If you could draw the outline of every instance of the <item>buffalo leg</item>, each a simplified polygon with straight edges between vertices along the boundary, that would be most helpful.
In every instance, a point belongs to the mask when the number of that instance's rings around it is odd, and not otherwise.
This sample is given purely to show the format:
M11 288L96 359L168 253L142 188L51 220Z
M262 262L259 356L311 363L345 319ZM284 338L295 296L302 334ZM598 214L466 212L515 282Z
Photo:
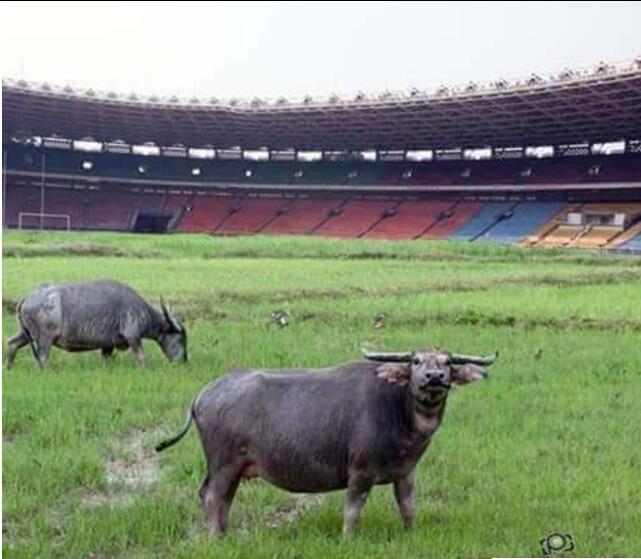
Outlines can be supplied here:
M409 529L413 527L415 515L414 488L413 473L411 473L406 476L394 482L394 492L399 511L405 525L405 527Z
M128 340L128 344L132 351L140 367L144 368L146 365L146 361L144 351L140 340Z
M8 340L7 344L8 352L7 362L6 366L7 370L11 368L13 364L17 351L23 347L29 344L29 338L25 331L21 330L20 332Z
M44 370L48 361L52 345L52 340L49 338L40 338L37 343L37 359L40 369Z
M359 521L362 509L366 501L372 486L371 480L362 476L356 475L350 477L346 494L346 498L344 510L343 535L349 535L353 533Z
M107 363L113 359L114 348L112 347L105 347L101 349L101 353L103 361L103 362Z
M207 526L210 532L214 536L223 536L227 530L230 508L240 481L240 472L236 466L226 466L207 476L204 482L200 492L203 504Z

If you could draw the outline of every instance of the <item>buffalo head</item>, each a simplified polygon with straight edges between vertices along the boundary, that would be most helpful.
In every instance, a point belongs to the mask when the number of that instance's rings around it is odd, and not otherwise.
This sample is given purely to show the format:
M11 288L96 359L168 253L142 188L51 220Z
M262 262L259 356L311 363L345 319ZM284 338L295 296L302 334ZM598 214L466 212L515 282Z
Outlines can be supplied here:
M367 360L379 361L383 363L376 371L378 376L394 384L409 384L411 392L416 399L427 403L439 401L446 395L453 384L467 384L487 377L487 373L484 367L491 366L498 356L498 352L493 356L481 357L451 353L434 348L417 351L394 353L362 351Z
M172 361L187 361L187 336L185 328L172 313L168 307L161 298L161 306L163 318L163 323L158 338L158 342L163 352L168 359Z

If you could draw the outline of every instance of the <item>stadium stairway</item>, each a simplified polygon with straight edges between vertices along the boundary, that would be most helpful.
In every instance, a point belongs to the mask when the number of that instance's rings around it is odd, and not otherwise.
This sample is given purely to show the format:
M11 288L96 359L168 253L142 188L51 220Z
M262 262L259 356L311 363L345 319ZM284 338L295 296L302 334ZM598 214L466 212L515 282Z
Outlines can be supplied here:
M555 216L565 207L565 203L561 202L524 202L514 206L511 210L511 216L508 211L509 217L500 220L484 234L478 240L499 243L515 243L521 241L534 231L538 229L545 223Z
M178 230L186 232L210 232L215 231L218 226L238 205L238 198L231 196L216 196L196 195L188 203L187 209L178 225Z
M611 247L619 247L630 241L641 234L641 220L640 220L614 238L610 240L609 245Z
M543 239L561 224L561 220L562 216L571 211L578 211L584 204L575 204L573 205L563 205L558 212L547 221L543 223L540 227L528 235L521 243L527 246L533 246L537 244L542 244Z
M438 216L435 222L427 227L418 238L425 239L442 239L447 238L469 220L475 216L482 207L482 203L462 201L455 203Z
M641 232L634 237L630 239L618 246L619 250L630 251L641 252Z
M483 236L495 225L501 220L502 216L511 211L517 204L509 202L493 202L491 203L486 203L471 219L466 222L449 237L453 239L473 241Z
M413 239L421 237L439 218L447 209L453 206L452 202L446 201L435 201L413 200L399 203L394 209L394 214L373 224L364 236L370 238L405 239Z
M318 227L314 229L314 234L339 237L354 238L361 236L375 223L379 220L384 212L389 211L396 203L389 201L378 201L350 200L341 205L337 214L331 216Z
M340 202L332 199L295 199L287 207L268 224L261 231L267 234L306 234L312 231L327 219L328 214Z
M215 230L216 233L225 234L248 234L260 232L262 228L266 226L277 217L282 208L286 208L290 201L282 198L253 198L247 197L243 199L239 210L229 215Z

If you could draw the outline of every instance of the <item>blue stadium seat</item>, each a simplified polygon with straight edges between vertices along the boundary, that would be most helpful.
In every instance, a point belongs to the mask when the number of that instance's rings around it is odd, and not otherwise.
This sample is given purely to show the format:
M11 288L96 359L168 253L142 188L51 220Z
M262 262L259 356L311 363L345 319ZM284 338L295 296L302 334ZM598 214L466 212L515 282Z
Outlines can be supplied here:
M450 238L464 240L473 240L479 235L496 222L499 217L515 205L513 202L499 202L495 203L487 203L467 222L450 236Z
M517 205L512 211L512 215L508 218L500 221L485 234L478 239L489 242L504 243L515 243L521 241L561 211L566 204L562 202L525 202Z

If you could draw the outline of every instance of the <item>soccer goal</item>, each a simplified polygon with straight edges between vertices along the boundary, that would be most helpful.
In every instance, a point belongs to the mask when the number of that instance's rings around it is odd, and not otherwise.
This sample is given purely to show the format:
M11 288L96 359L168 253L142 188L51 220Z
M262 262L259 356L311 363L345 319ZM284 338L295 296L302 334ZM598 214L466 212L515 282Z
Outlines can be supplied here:
M34 212L20 212L18 216L18 229L46 229L50 230L52 229L69 231L71 222L70 215L68 214L58 214Z

